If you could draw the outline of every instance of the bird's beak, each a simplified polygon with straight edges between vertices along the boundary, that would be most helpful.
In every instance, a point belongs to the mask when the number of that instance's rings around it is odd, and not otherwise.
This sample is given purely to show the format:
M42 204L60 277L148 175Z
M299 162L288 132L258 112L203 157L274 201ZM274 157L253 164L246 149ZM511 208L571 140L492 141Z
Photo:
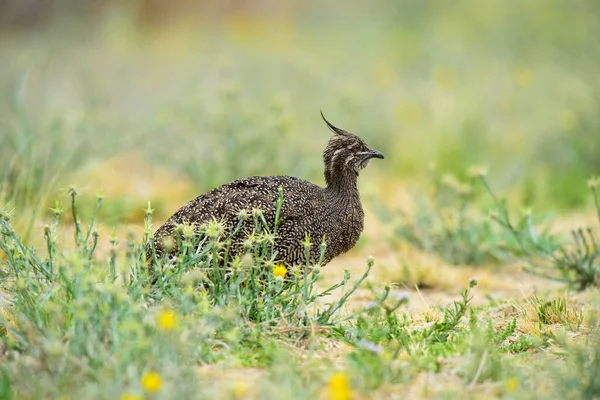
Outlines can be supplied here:
M370 149L368 153L367 152L367 157L368 159L373 158L377 158L384 159L384 155L379 151L378 150Z

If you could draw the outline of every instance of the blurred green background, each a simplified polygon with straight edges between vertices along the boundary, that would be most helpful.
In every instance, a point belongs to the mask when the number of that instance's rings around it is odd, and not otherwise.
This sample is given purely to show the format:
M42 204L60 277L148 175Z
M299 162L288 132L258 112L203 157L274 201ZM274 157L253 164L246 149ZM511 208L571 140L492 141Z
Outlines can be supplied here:
M321 152L330 134L319 117L320 107L335 125L356 133L387 156L362 174L361 188L392 202L399 187L423 184L432 163L440 170L464 178L470 165L487 165L493 185L518 196L521 203L552 209L582 207L589 201L585 181L600 168L600 2L593 0L346 1L136 1L38 1L0 0L0 202L38 219L72 182L91 198L101 189L107 194L106 219L141 222L145 201L152 200L161 219L167 217L187 199L232 179L252 175L288 174L323 183Z

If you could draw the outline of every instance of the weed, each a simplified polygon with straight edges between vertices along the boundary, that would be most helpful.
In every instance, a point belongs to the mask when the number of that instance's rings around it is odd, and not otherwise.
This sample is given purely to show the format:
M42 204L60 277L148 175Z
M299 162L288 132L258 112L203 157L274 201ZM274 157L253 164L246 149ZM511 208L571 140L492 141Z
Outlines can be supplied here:
M516 239L517 249L514 253L519 253L527 257L528 270L548 278L565 282L579 290L583 290L591 286L598 286L600 282L600 246L596 234L592 228L572 230L571 235L571 242L567 243L551 235L546 231L538 232L529 212L517 224L513 223L505 203L498 198L483 175L478 178L493 199L497 212L492 215L493 219ZM600 223L600 205L597 192L597 183L596 179L591 179L589 185L594 201L599 223Z
M566 365L562 368L553 370L554 374L553 378L556 379L556 389L561 397L566 398L597 399L600 395L600 383L597 378L600 373L600 337L596 334L587 344L565 346L569 350L566 357Z
M523 320L522 325L522 329L530 329L536 332L545 332L545 327L549 325L561 325L571 331L575 331L579 330L583 322L584 318L583 310L574 308L568 305L565 297L559 297L547 299L543 299L536 295L524 299L524 304L516 304L515 306L519 311Z
M305 339L316 332L328 330L359 316L341 316L339 310L368 275L374 261L370 259L365 273L355 284L350 284L350 274L346 273L342 281L325 290L317 291L315 284L321 271L317 266L306 265L305 274L290 274L289 279L274 275L270 238L277 230L264 225L260 212L253 213L255 227L246 256L230 260L227 256L227 240L221 241L221 227L217 222L207 225L203 235L187 234L186 227L182 227L177 262L165 265L150 275L142 256L150 238L152 210L148 204L145 234L141 243L129 242L123 255L114 238L108 258L97 254L99 236L95 219L103 200L101 195L87 227L78 217L76 187L69 191L73 228L73 251L58 248L56 239L63 210L59 203L53 210L54 223L43 230L47 254L41 255L32 247L25 245L12 227L9 213L4 213L0 219L0 250L7 256L3 263L2 288L6 301L0 321L4 329L2 340L6 348L14 350L5 362L5 371L11 378L17 392L23 394L46 393L42 386L30 386L18 377L24 368L31 368L41 377L39 385L69 373L92 383L101 374L120 376L115 382L115 388L131 385L136 376L153 367L151 387L158 392L160 381L176 382L188 378L193 363L212 363L229 358L241 359L245 365L269 365L273 363L274 342L269 342L269 337ZM315 302L338 288L345 289L342 297L322 309ZM90 394L94 386L86 386L73 393ZM176 362L180 367L164 369ZM64 390L50 385L48 390ZM34 366L28 366L29 360L35 360ZM310 250L310 242L307 238L306 249ZM279 205L284 201L281 193Z
M401 219L395 231L397 237L428 252L436 254L454 264L479 265L498 261L502 258L501 243L504 239L499 233L494 231L492 223L474 208L475 194L474 179L464 183L452 175L439 176L434 169L432 175L433 191L432 200L419 199L418 208L412 216L404 212L400 212ZM390 212L379 206L380 214L385 220L394 219Z

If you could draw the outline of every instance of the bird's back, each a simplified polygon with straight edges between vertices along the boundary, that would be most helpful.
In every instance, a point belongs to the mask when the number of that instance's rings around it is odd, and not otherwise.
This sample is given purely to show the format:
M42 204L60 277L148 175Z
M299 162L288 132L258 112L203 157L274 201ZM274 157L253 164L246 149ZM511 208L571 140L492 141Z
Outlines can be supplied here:
M283 187L283 201L280 213L280 228L276 246L278 250L278 259L289 264L304 263L302 243L307 232L317 244L326 233L327 220L331 213L327 211L328 204L324 189L309 182L290 176L272 176L268 177L250 177L230 182L197 197L178 210L155 234L155 246L159 255L165 253L161 242L166 238L173 236L175 227L184 223L200 226L214 219L225 222L225 229L231 229L238 223L242 209L249 216L257 209L261 210L267 223L272 228L275 223L275 215L279 193L279 187ZM237 238L238 243L234 243L234 249L243 239L242 235L252 231L254 224L251 217L249 217ZM317 245L312 253L317 254ZM177 249L171 249L171 254Z

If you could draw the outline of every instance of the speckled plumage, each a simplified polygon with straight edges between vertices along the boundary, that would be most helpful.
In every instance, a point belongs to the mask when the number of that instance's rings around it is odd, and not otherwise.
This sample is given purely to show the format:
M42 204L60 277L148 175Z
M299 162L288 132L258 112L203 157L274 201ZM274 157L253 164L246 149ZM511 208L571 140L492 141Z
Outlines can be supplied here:
M323 153L325 179L327 184L325 188L291 176L248 177L225 184L194 199L180 209L156 231L154 240L157 256L172 255L175 249L165 250L165 239L173 236L175 227L185 222L199 226L213 219L224 221L226 230L232 230L238 223L240 210L244 209L251 215L253 209L261 209L269 226L274 226L275 213L279 186L283 188L283 202L280 215L280 223L275 244L276 260L289 266L306 263L303 243L308 232L313 243L310 253L310 263L316 263L320 255L319 245L324 236L326 244L323 266L335 257L351 249L357 242L363 229L364 216L357 185L358 172L368 165L370 158L384 158L380 152L368 148L365 142L357 136L335 127L322 117L335 134L329 141ZM232 254L239 253L243 241L254 226L251 217L244 222L244 227L233 239ZM146 258L150 259L150 249Z

